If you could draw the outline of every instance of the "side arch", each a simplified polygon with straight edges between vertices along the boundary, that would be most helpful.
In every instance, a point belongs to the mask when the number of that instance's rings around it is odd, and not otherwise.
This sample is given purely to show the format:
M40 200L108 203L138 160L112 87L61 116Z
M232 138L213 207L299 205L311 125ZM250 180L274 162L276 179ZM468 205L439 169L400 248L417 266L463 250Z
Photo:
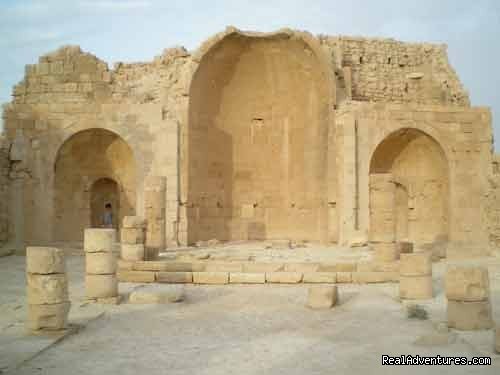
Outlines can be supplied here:
M83 237L83 229L97 224L96 211L97 207L92 205L92 198L96 181L113 181L116 185L113 191L110 186L103 186L98 193L103 199L106 195L120 208L114 221L115 226L119 226L123 216L134 214L136 209L137 169L133 151L125 140L115 133L101 128L93 128L84 130L74 134L65 141L57 151L54 166L54 192L53 203L54 221L53 238L57 241L81 241Z
M446 151L436 139L423 130L415 128L401 128L388 134L378 143L373 152L370 161L369 174L391 174L393 181L396 185L395 208L395 222L396 240L408 240L418 245L447 241L449 237L450 207L450 169Z

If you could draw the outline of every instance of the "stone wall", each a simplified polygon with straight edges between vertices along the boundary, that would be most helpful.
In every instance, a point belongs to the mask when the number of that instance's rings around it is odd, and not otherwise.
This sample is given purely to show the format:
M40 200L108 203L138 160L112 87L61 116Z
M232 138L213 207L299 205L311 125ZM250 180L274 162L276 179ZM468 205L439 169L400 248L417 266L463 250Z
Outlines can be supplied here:
M320 36L321 43L331 56L338 80L338 102L345 100L384 102L452 105L469 106L469 98L458 77L448 61L446 46L426 43L407 43L389 39L375 39L340 36L338 37Z
M9 190L9 169L10 164L9 159L9 154L10 144L7 139L3 134L0 134L0 245L6 242L9 238L9 221L8 212Z
M491 172L488 182L489 182L489 190L485 196L485 201L484 205L485 209L485 221L487 222L489 235L490 245L494 248L500 248L500 205L497 203L500 202L500 155L496 153L493 157Z

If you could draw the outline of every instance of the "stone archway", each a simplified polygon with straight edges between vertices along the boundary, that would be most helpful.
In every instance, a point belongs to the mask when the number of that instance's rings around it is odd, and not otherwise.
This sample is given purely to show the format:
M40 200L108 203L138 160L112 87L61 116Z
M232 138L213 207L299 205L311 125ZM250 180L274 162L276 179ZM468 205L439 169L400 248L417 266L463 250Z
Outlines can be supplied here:
M260 35L232 33L222 38L204 54L191 82L187 139L187 197L188 243L214 238L221 240L235 240L281 238L304 240L320 240L327 230L326 186L330 91L321 62L313 48L301 38L283 33Z
M373 154L370 165L370 174L390 173L395 184L395 224L396 240L408 240L419 245L448 240L449 226L449 178L448 163L443 149L435 139L420 130L411 128L403 128L389 135L377 146Z
M115 225L118 226L123 216L135 214L136 196L136 164L131 148L121 137L111 131L93 128L76 133L63 144L58 151L54 168L54 205L55 221L53 237L56 241L81 241L83 237L83 229L98 224L99 220L98 216L106 197L115 202Z

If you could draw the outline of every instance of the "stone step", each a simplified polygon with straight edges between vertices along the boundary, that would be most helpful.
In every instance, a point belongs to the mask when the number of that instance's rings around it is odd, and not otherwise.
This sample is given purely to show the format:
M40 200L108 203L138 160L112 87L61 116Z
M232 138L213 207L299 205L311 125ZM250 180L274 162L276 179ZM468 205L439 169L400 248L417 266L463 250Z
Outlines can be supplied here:
M324 284L347 283L356 283L360 284L371 283L376 283L399 282L399 272L393 272L308 272L286 271L256 272L224 271L179 271L177 267L175 271L152 271L125 269L120 268L117 273L118 281L123 282L146 283L183 283L206 284L271 284L275 283L280 284L295 284L299 283L310 284L320 283Z

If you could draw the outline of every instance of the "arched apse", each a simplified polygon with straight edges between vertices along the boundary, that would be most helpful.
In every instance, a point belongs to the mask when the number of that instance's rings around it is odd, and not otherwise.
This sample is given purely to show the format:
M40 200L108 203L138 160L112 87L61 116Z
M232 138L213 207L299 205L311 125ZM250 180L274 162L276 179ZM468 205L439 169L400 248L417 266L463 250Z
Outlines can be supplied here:
M203 56L191 82L187 139L187 193L188 243L214 238L225 240L284 238L308 240L319 240L326 213L327 144L331 94L325 71L316 52L304 39L283 33L260 36L232 33L215 43Z
M83 237L83 229L97 224L97 204L93 199L100 200L95 196L101 194L103 199L108 196L116 201L118 210L114 219L118 226L123 216L134 215L136 198L136 165L132 151L128 144L116 134L110 131L102 129L88 129L72 135L59 149L54 167L55 176L54 183L54 209L55 219L53 238L57 241L81 241ZM112 185L109 181L115 182L116 186Z
M397 131L386 137L376 148L373 154L370 165L370 173L391 173L393 180L396 185L395 194L395 222L396 240L408 240L418 245L447 240L449 228L449 178L448 163L444 151L437 141L427 134L419 130L411 128L405 128Z

